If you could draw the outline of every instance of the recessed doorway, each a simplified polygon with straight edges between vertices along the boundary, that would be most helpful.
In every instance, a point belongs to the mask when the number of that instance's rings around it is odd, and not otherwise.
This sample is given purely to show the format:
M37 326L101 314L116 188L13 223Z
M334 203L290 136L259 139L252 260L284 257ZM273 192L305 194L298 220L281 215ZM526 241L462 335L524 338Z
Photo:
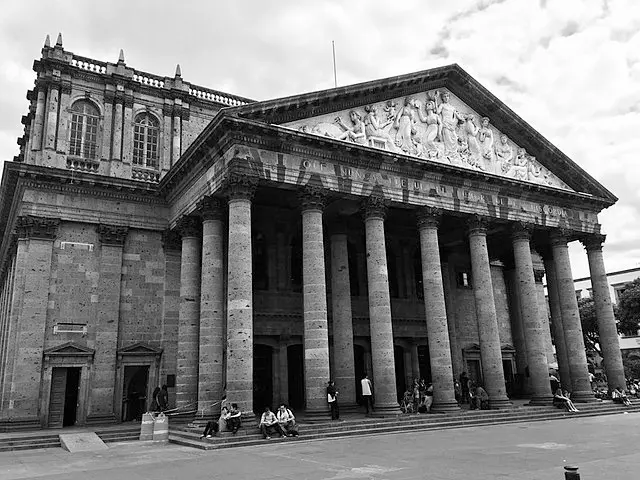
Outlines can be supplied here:
M73 426L77 424L77 418L81 369L80 367L54 367L52 370L48 426L54 428Z
M128 421L141 420L143 414L147 409L147 397L149 373L149 365L139 365L135 366L124 366L124 378L122 404L122 421Z

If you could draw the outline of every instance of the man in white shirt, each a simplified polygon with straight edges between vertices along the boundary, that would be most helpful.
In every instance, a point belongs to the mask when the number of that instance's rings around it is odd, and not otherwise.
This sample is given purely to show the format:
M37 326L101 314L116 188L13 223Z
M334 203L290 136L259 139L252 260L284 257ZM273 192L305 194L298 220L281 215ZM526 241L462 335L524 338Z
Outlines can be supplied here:
M361 381L362 394L366 409L367 416L369 413L374 411L373 404L373 389L372 384L370 380L366 374L365 374Z
M280 426L287 436L298 436L298 429L296 425L295 418L292 412L285 404L281 404L278 409L276 415L278 422Z
M271 439L271 434L275 433L279 433L282 438L286 436L284 431L281 427L276 417L269 407L265 407L264 412L261 417L259 427L262 434L265 439Z

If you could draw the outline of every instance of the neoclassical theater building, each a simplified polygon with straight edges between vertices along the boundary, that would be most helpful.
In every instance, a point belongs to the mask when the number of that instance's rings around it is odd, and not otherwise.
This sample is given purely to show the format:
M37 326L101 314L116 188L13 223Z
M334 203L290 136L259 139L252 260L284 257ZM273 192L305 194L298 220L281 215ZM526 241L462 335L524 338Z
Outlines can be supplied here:
M398 400L415 377L434 383L434 412L457 410L453 379L464 372L487 388L493 408L509 407L512 396L529 396L533 404L550 403L549 364L554 362L552 337L562 382L581 402L593 402L567 244L579 240L586 247L608 379L614 384L625 385L618 341L604 268L598 212L616 203L614 196L457 65L291 97L260 102L187 83L178 69L172 78L131 69L122 54L116 63L88 59L63 49L61 36L52 47L48 39L38 59L18 156L5 162L0 191L0 428L78 425L131 420L148 406L155 386L167 385L171 407L205 416L215 413L223 394L246 414L283 401L310 415L325 415L327 380L336 380L341 406L357 405L359 380L365 372L373 379L377 413L399 414ZM549 321L542 281L548 285Z

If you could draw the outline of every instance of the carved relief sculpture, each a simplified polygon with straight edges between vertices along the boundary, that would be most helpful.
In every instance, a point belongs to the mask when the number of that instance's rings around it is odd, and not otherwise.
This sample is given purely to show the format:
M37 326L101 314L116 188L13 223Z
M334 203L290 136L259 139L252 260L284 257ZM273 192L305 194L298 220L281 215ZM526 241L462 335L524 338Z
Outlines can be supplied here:
M505 135L495 129L491 124L490 118L483 116L478 123L479 116L447 90L432 90L425 93L423 97L407 96L349 110L296 121L284 125L303 132L411 156L428 161L451 164L459 167L482 171L514 179L565 189L569 187L522 148L516 145Z

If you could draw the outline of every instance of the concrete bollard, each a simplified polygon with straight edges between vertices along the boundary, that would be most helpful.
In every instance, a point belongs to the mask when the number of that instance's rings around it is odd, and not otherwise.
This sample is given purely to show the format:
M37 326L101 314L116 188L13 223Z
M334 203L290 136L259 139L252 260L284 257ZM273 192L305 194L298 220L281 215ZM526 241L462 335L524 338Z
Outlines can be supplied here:
M570 466L566 466L564 467L565 473L565 480L580 480L580 475L578 472L578 467Z
M154 430L154 416L148 412L143 414L141 424L139 440L152 440L154 435L153 436Z
M153 427L153 441L168 441L168 436L169 418L162 413L160 413L155 419Z

